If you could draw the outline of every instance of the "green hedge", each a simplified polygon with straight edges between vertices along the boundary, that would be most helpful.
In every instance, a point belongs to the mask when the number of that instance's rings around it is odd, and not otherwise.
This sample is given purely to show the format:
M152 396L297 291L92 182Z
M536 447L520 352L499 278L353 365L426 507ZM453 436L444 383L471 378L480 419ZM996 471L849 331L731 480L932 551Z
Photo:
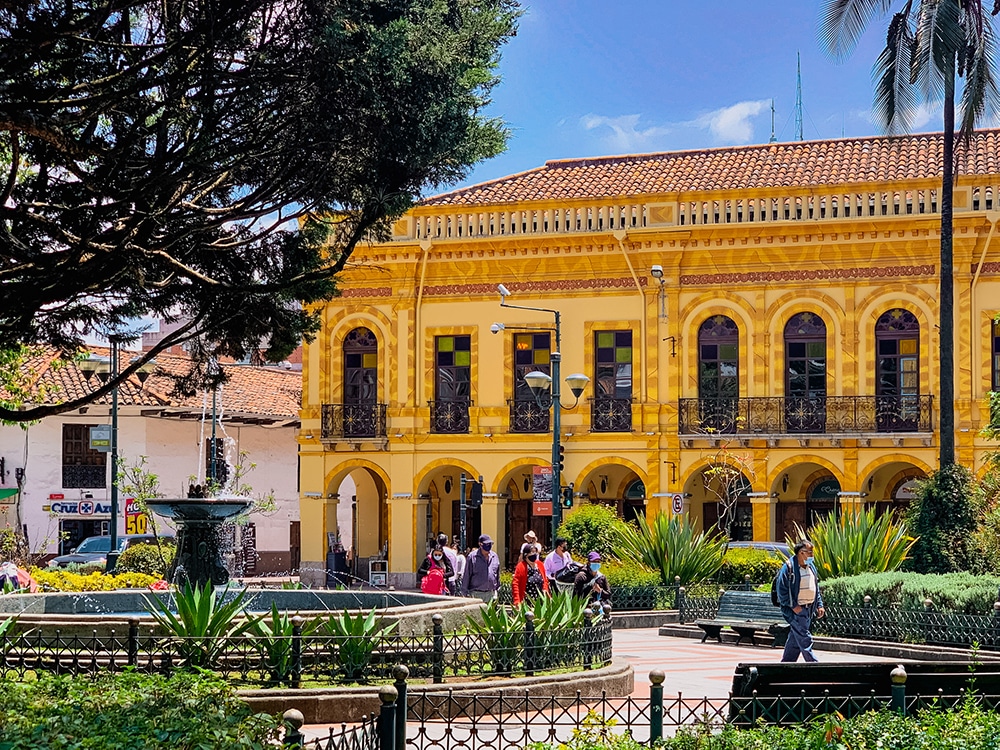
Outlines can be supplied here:
M121 573L130 572L146 574L164 578L173 560L176 552L176 545L163 542L158 548L156 544L140 544L129 547L120 554L116 566L116 572Z
M767 583L769 587L771 581L777 573L784 561L765 551L751 548L729 548L726 553L723 560L723 564L718 573L718 581L720 585L729 587L741 585L745 582L745 576L749 574L752 584L760 584Z
M557 536L566 538L570 544L573 555L584 560L590 551L597 551L604 557L612 557L622 529L625 527L625 522L617 514L615 510L607 506L596 504L585 504L571 511L557 530Z
M907 609L922 610L924 599L931 599L936 611L969 614L992 614L1000 585L1000 576L977 576L970 573L928 574L893 572L852 576L821 582L824 601L828 604L863 606L865 594L871 596L873 605L880 607L900 606Z
M0 681L0 750L72 750L89 748L104 750L177 750L184 748L258 749L272 746L278 735L279 721L275 717L254 713L222 679L179 671L169 677L128 673L87 678L42 674L35 682Z

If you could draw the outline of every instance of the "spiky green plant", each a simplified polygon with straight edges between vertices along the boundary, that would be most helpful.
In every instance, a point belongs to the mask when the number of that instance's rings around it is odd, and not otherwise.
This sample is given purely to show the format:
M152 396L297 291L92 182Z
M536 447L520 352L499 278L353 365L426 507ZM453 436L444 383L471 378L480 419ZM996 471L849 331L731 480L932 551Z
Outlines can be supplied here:
M211 667L229 640L242 635L249 630L256 618L246 612L244 604L247 593L246 588L231 600L220 603L220 599L225 599L227 589L217 593L209 582L203 585L185 585L174 592L173 598L176 614L168 602L155 595L144 600L147 610L169 635L185 665L189 667Z
M321 621L322 627L334 640L337 661L345 677L352 681L361 681L365 679L365 672L381 639L393 633L399 623L395 622L380 628L376 621L376 610L372 609L366 616L362 613L352 617L347 610L330 616L327 620Z
M292 670L292 662L294 625L287 612L280 611L273 601L271 611L252 622L249 631L254 637L254 642L264 661L273 683L280 683L288 678ZM317 619L304 621L301 636L311 636L321 625L321 621Z
M472 615L468 616L468 626L470 631L483 636L492 671L497 674L510 674L513 670L517 660L523 649L524 620L525 607L509 608L494 600L479 612L479 616Z
M673 585L677 576L684 585L706 580L714 576L722 565L726 546L724 537L715 532L696 532L688 516L670 516L660 511L651 524L645 523L629 524L619 531L617 550L618 556L636 562L658 571L663 585Z
M839 519L833 513L814 526L808 536L814 544L814 562L821 578L826 579L872 572L886 572L898 570L916 541L908 532L905 522L897 522L891 514L877 514L875 508L865 510L841 512ZM796 531L799 539L808 538L803 529L796 524Z
M582 627L584 623L584 613L588 606L588 600L573 595L572 591L553 591L550 596L538 596L530 604L530 608L534 615L535 629L541 631L561 631L575 629ZM600 616L596 613L595 620Z

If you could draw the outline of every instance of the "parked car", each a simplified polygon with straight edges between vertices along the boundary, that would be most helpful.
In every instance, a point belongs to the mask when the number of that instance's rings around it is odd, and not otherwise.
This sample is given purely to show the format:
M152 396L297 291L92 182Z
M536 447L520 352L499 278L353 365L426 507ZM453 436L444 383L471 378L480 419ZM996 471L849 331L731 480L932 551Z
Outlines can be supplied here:
M111 536L93 536L85 539L74 549L68 554L61 555L54 558L48 563L49 567L65 567L72 564L82 565L93 564L101 565L106 563L108 554L111 549ZM135 535L122 535L118 537L118 551L121 552L130 547L139 544L155 544L157 538L150 534L139 534ZM174 537L161 535L160 540L170 543L174 543Z
M731 548L749 548L764 551L775 557L786 560L789 556L789 549L787 544L782 542L764 541L730 541L728 545Z

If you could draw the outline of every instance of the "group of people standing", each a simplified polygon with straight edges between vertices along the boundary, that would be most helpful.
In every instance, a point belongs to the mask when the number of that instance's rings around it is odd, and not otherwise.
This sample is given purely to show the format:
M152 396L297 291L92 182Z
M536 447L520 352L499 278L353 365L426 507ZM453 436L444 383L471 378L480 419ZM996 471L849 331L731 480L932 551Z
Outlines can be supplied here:
M587 566L581 566L573 560L568 539L556 538L554 549L543 558L541 546L534 531L529 531L524 537L519 560L513 573L512 590L514 605L550 594L556 587L557 576L565 578L565 570L575 571L572 581L574 595L586 599L592 604L596 602L610 603L611 593L606 577L600 573L601 557L597 551L589 552ZM493 541L487 533L479 536L477 548L464 555L449 545L447 535L440 533L434 547L418 568L417 579L423 593L459 595L478 598L488 602L496 598L500 585L500 560L493 548Z

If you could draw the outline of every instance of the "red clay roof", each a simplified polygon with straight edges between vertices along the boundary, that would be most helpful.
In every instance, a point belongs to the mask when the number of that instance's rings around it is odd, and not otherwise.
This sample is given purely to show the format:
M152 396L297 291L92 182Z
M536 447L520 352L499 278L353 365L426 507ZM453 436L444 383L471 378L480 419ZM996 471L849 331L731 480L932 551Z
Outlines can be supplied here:
M300 407L302 382L301 372L230 364L220 364L230 378L219 390L218 407L225 412L272 417L296 418ZM142 385L135 376L119 387L119 406L163 407L200 410L205 403L211 406L210 392L205 402L202 394L181 398L171 395L173 381L169 376L182 374L188 370L188 357L161 353L155 357L156 369ZM100 383L95 376L89 385L75 363L59 363L52 351L48 356L35 356L24 366L31 371L29 377L34 384L34 394L48 393L37 400L51 403L68 401L84 396ZM121 361L123 368L136 353L122 351ZM108 356L108 348L91 347L95 355ZM112 396L106 395L93 403L110 404Z
M752 188L793 187L913 180L941 177L942 134L915 135L793 142L675 152L550 161L543 167L427 198L420 205L490 205L516 202L634 196L644 194L668 194L695 191L728 191ZM1000 174L1000 130L985 130L975 133L968 144L958 144L960 174Z

